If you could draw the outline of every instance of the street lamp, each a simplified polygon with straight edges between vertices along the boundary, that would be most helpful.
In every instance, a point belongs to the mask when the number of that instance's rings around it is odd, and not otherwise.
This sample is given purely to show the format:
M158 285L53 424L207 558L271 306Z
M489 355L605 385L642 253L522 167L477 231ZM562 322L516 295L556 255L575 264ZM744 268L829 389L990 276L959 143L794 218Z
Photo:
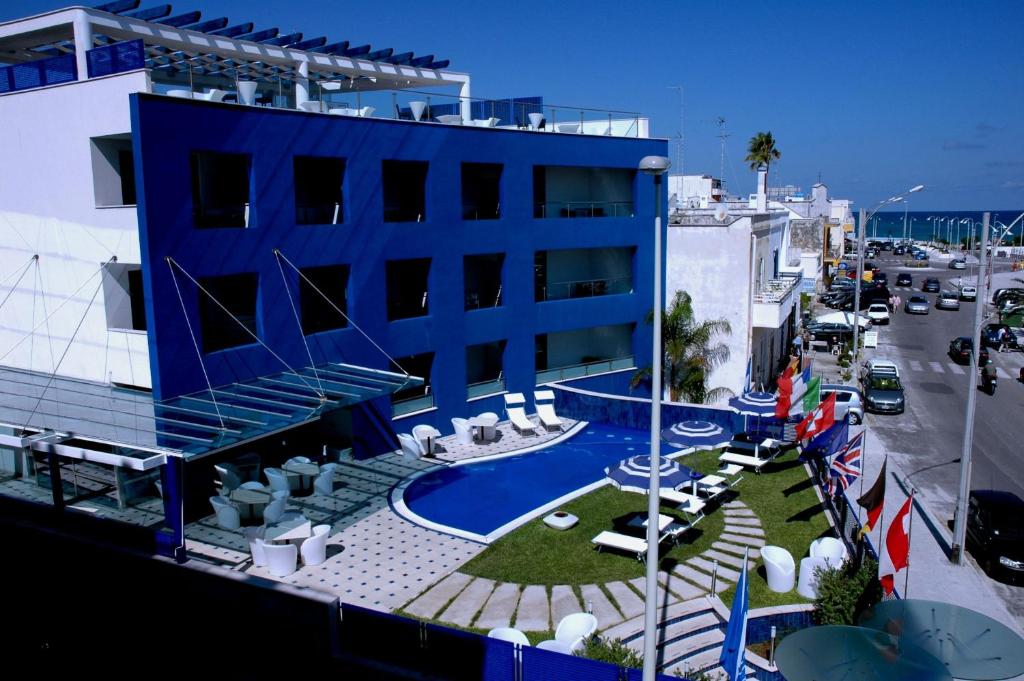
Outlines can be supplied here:
M859 337L860 327L859 320L861 289L861 283L863 278L864 254L864 240L867 222L871 219L878 210L887 205L905 200L903 195L891 197L881 202L865 217L864 209L860 210L858 245L857 274L855 283L853 337L853 348L854 366L856 366L859 355ZM924 190L924 185L919 183L905 193L916 193Z
M663 352L662 347L662 307L661 256L662 246L661 205L662 177L671 165L670 158L659 156L645 156L639 163L639 170L645 174L653 176L655 192L654 279L653 306L652 377L650 472L648 504L644 639L643 681L655 681L657 660L656 641L657 615L657 590L660 484L660 432Z

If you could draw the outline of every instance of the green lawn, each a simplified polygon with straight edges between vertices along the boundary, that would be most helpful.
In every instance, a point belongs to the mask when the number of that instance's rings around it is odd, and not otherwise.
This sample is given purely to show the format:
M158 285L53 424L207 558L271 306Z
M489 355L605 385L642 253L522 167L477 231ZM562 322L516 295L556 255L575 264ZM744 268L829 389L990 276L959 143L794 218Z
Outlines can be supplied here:
M577 526L567 531L550 529L539 519L530 522L502 538L461 568L463 573L505 582L550 585L560 584L579 585L630 579L644 575L644 566L631 556L607 550L598 552L590 542L601 530L614 529L632 514L646 511L646 495L623 492L608 485L566 504L561 508L581 519ZM746 473L737 487L739 498L760 517L766 534L766 543L786 547L798 562L804 556L811 541L826 532L828 524L809 479L794 450L765 468L761 475ZM721 511L712 511L674 548L668 542L662 545L661 568L671 570L676 563L705 551L720 535L725 524ZM750 573L751 608L804 601L795 591L785 594L776 594L768 590L763 570ZM717 470L717 452L699 452L681 459L686 465L706 473ZM662 512L682 518L671 506L663 505ZM733 589L721 594L726 603L731 603Z

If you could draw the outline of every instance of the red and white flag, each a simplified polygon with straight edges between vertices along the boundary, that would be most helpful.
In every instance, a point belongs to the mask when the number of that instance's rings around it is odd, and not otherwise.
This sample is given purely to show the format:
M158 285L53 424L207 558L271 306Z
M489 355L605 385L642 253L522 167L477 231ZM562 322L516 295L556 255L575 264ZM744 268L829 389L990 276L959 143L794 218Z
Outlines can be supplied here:
M796 428L796 434L798 441L811 438L825 431L835 423L835 406L837 393L833 392L810 413L804 419Z
M909 538L913 498L913 492L898 512L887 531L879 562L879 580L886 595L892 594L896 575L900 570L907 568L909 560L910 544Z

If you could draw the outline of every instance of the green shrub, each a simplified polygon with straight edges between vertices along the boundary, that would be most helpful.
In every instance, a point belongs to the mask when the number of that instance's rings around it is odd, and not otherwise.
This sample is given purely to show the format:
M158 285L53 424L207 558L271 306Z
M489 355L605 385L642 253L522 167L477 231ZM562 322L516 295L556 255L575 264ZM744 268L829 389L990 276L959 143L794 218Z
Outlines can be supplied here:
M814 604L814 620L817 625L856 625L862 612L878 603L881 599L881 586L877 578L878 563L870 559L865 559L859 569L853 567L852 561L842 568L819 571L818 594Z
M676 670L675 676L679 678L684 678L690 681L727 681L727 677L724 673L716 672L714 673L706 671L684 673L680 670Z
M619 639L608 639L597 636L592 636L585 643L584 649L577 654L583 657L609 663L623 667L642 669L643 665L643 656L639 653L628 647Z

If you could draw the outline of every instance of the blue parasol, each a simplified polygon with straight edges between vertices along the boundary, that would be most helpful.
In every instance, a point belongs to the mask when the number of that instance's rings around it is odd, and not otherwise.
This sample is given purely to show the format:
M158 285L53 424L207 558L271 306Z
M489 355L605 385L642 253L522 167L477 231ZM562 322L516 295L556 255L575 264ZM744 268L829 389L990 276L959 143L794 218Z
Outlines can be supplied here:
M661 438L674 447L681 448L715 449L722 444L727 442L732 438L732 433L726 433L721 426L707 421L691 420L677 423L661 431Z
M748 392L739 397L729 399L729 405L740 413L744 415L763 417L774 417L777 402L777 398L774 394L766 392Z
M605 469L607 476L615 486L624 491L646 492L649 488L651 472L651 460L649 455L637 455L621 461L617 466ZM667 459L661 459L660 468L660 487L676 489L690 480L691 469Z

